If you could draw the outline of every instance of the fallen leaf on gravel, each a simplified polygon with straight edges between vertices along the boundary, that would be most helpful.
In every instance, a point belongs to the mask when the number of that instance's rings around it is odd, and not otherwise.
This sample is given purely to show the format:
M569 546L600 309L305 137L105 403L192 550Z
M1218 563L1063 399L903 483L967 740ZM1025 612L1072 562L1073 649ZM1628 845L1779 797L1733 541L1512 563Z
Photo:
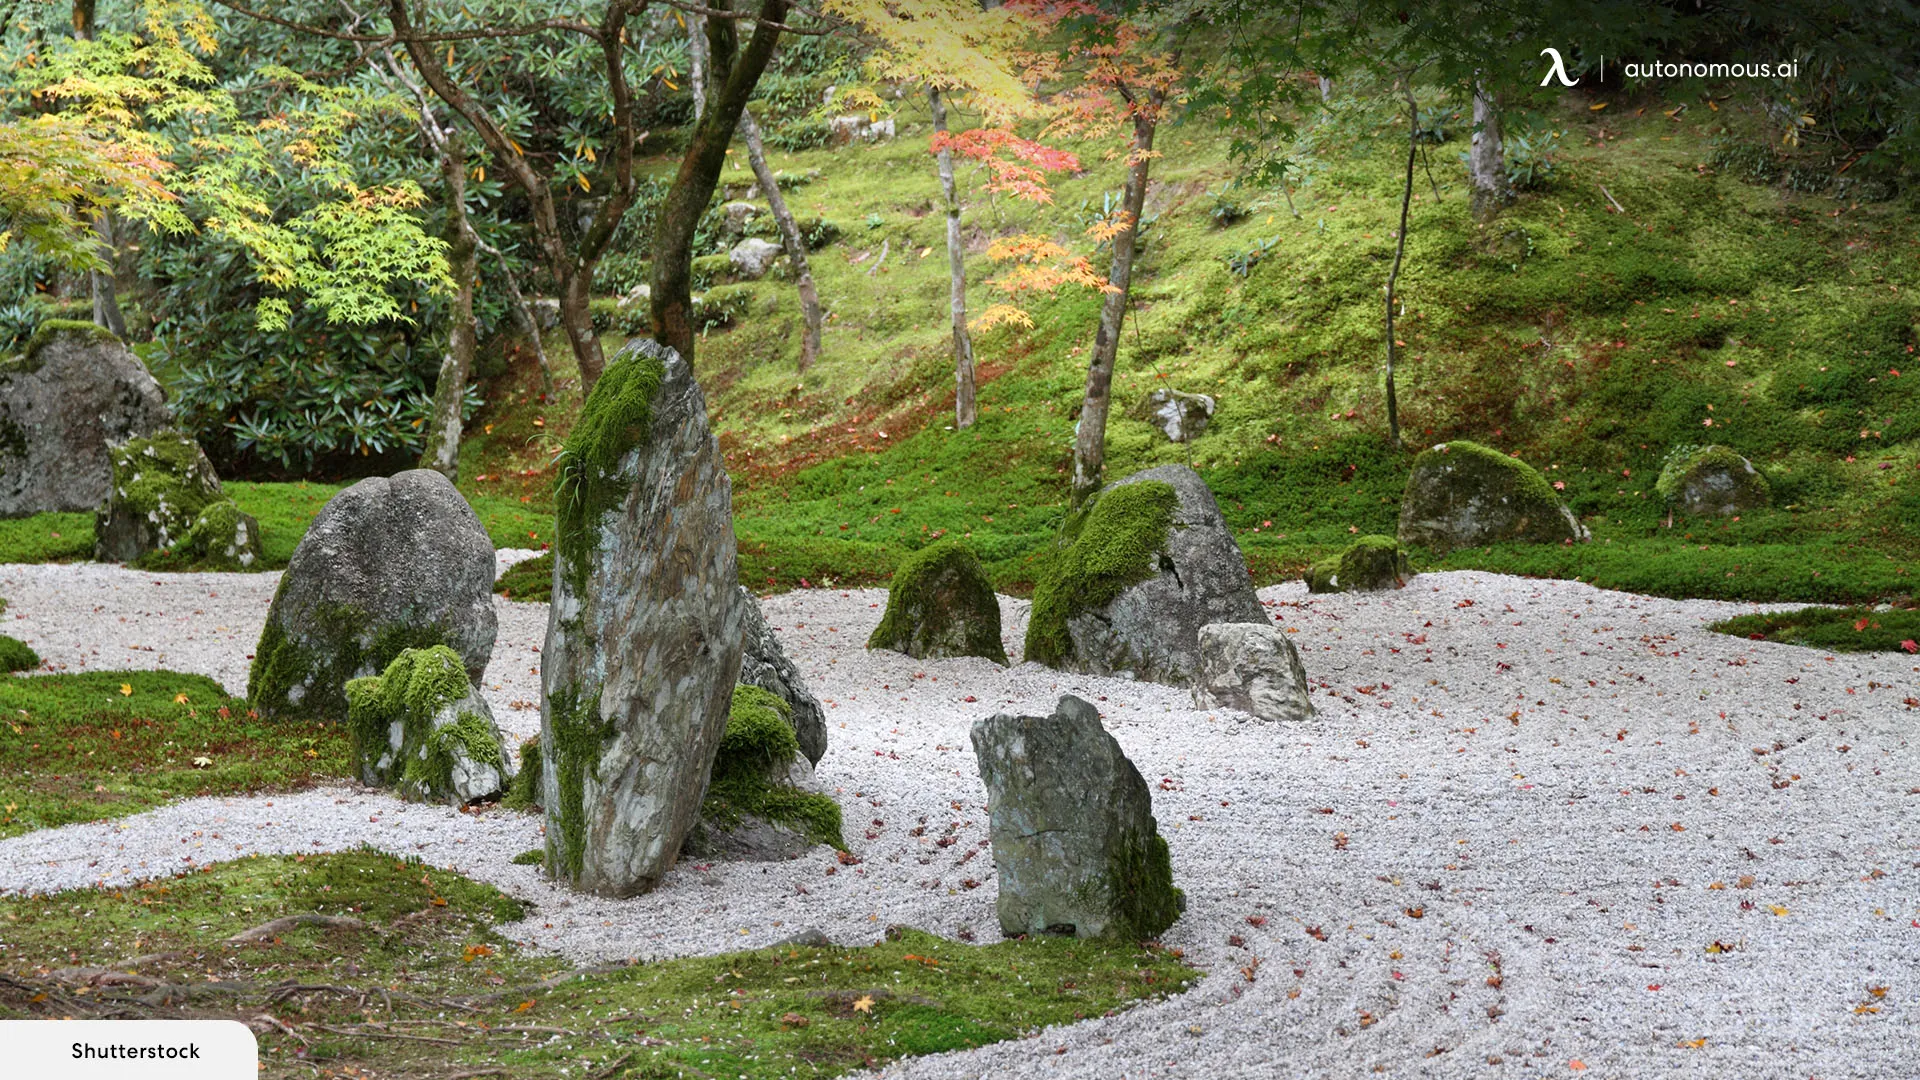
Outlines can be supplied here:
M1424 918L1424 907L1410 907L1405 909L1405 914L1412 919L1420 919Z
M1678 1048L1701 1049L1706 1045L1707 1039L1703 1037L1698 1039L1687 1041L1682 1041L1677 1044Z
M1266 916L1256 915L1250 915L1245 920L1248 924L1257 928L1265 925L1267 921Z
M1575 1071L1584 1071L1588 1068L1582 1060L1576 1058L1569 1061L1569 1068Z
M1786 916L1789 912L1787 906L1777 905L1769 905L1769 909L1775 916Z
M1315 939L1323 942L1327 940L1327 935L1319 926L1306 928L1306 933Z

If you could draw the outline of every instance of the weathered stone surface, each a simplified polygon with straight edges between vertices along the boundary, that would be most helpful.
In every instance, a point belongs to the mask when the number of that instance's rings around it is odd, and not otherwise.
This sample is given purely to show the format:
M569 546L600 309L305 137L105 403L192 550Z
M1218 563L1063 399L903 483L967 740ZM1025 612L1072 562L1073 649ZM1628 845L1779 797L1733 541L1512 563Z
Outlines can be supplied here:
M1723 444L1694 448L1679 448L1670 455L1656 483L1656 490L1681 513L1691 516L1733 516L1766 508L1771 502L1771 485L1749 460Z
M173 429L134 439L110 449L112 480L106 499L95 511L96 560L131 562L162 551L209 569L239 570L250 567L260 556L259 524L227 498L210 462L193 439Z
M431 470L409 470L388 478L366 478L339 493L322 508L295 551L273 599L250 672L248 699L264 715L342 720L348 712L343 688L347 680L380 673L406 648L446 644L461 656L469 679L478 682L490 657L497 626L491 593L495 570L494 547L471 507L445 477Z
M1262 720L1283 721L1303 720L1312 716L1305 671L1297 650L1281 628L1265 622L1208 624L1199 631L1200 671L1192 690L1195 708L1226 707L1246 713Z
M729 259L732 267L739 276L749 279L760 279L771 269L773 262L784 253L780 245L755 237L749 237L735 245L729 252Z
M1370 535L1358 538L1337 556L1312 564L1303 579L1312 593L1334 593L1346 591L1376 591L1402 588L1412 573L1411 565L1396 539L1388 536Z
M819 843L843 848L840 809L830 796L815 790L812 770L793 733L793 719L785 701L769 690L744 684L735 688L726 726L700 809L700 819L684 843L683 854L689 857L744 861L776 861L794 858Z
M753 203L742 201L730 201L721 205L724 235L730 238L744 236L753 221L762 211L760 207Z
M445 646L404 650L380 675L350 680L346 686L355 770L362 783L394 788L402 798L460 804L502 793L512 775L504 750L504 740L481 693L470 683L460 655Z
M673 864L700 811L701 799L728 717L741 659L742 597L738 580L730 485L699 387L681 356L649 339L633 339L612 359L584 406L562 454L551 616L542 661L542 803L547 813L548 867L579 889L623 897L649 891Z
M978 656L1006 665L997 597L976 554L963 540L944 538L904 558L892 580L885 614L866 645L870 649L890 649L918 658Z
M1121 674L1176 685L1189 685L1198 668L1198 631L1215 622L1260 622L1266 619L1241 554L1203 480L1186 465L1165 465L1139 472L1104 488L1084 513L1069 520L1061 539L1068 545L1054 556L1037 582L1024 658L1065 670L1097 674Z
M808 689L797 667L788 657L767 623L756 599L742 586L743 604L742 631L742 656L739 683L767 690L785 701L800 750L810 764L817 765L828 747L828 735L824 711L819 701Z
M863 113L832 117L828 122L829 142L834 145L845 145L855 141L874 142L895 137L897 123L891 118L875 121Z
M0 519L49 512L93 511L107 497L111 482L109 447L165 428L172 420L163 392L135 355L109 333L87 323L47 320L20 354L0 358Z
M997 911L1004 934L1056 933L1135 940L1154 939L1174 922L1184 907L1184 896L1173 884L1167 844L1157 833L1147 783L1103 726L1093 704L1065 695L1049 717L998 715L974 723L970 736L988 794L991 845L998 879Z
M1502 542L1585 542L1590 536L1537 471L1515 458L1476 443L1460 440L1426 449L1416 458L1405 490L1398 527L1398 538L1402 544L1421 545L1439 551Z
M1189 442L1203 434L1216 408L1215 399L1209 395L1189 393L1162 387L1151 390L1140 399L1128 414L1131 418L1149 422L1172 442Z

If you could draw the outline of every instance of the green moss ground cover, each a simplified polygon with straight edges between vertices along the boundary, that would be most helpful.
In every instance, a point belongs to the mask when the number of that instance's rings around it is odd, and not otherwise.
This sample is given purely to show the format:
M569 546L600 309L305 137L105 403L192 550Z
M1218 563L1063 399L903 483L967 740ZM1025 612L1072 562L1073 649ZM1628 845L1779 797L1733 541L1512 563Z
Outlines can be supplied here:
M1834 652L1920 652L1920 610L1904 609L1877 611L1870 608L1848 607L1840 608L1808 608L1792 612L1740 616L1713 624L1708 629L1734 636L1792 644Z
M268 1010L293 1033L270 1029L260 1036L263 1077L377 1074L422 1080L483 1068L504 1069L515 1077L831 1077L912 1055L976 1047L1182 991L1198 976L1168 953L1131 944L1050 939L967 945L897 928L880 944L856 948L777 947L742 953L585 970L516 947L497 927L526 913L522 905L492 888L413 860L365 850L334 855L248 858L134 887L78 890L46 897L0 899L0 1018L110 1015L249 1019ZM78 993L51 973L79 965L133 972L147 979ZM289 926L250 944L225 939L278 918L302 914L328 916L335 924Z
M139 812L171 800L193 796L297 788L348 775L348 739L343 727L293 722L268 723L252 718L244 700L228 697L218 684L203 676L161 672L104 672L0 678L0 832L0 836Z
M553 554L549 551L539 556L515 564L497 579L494 592L513 600L527 602L548 602L551 596L553 565Z

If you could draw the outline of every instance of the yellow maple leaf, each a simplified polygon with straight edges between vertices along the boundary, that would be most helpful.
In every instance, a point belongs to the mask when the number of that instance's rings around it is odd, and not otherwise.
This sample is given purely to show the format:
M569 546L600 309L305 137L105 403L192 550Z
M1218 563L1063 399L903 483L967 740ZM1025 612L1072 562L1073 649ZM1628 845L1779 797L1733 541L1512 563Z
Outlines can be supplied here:
M188 695L183 692L175 695L174 702L180 704L186 704L189 700Z
M870 995L863 995L852 1003L853 1011L871 1014L875 1001Z
M127 683L122 683L119 688L119 693L123 696L130 696L133 691L131 685Z
M1785 905L1769 905L1769 910L1777 916L1784 916L1789 913L1789 909Z

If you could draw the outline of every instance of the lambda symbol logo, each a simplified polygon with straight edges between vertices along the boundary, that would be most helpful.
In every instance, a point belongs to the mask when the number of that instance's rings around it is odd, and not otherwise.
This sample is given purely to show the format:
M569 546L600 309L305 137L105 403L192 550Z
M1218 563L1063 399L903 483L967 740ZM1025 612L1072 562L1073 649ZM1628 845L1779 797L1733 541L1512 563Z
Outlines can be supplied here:
M1544 86L1548 85L1554 78L1558 78L1562 86L1569 87L1576 85L1579 80L1569 78L1566 69L1564 61L1557 49L1549 47L1541 50L1541 55L1551 55L1552 61L1548 73L1543 77L1539 85Z

